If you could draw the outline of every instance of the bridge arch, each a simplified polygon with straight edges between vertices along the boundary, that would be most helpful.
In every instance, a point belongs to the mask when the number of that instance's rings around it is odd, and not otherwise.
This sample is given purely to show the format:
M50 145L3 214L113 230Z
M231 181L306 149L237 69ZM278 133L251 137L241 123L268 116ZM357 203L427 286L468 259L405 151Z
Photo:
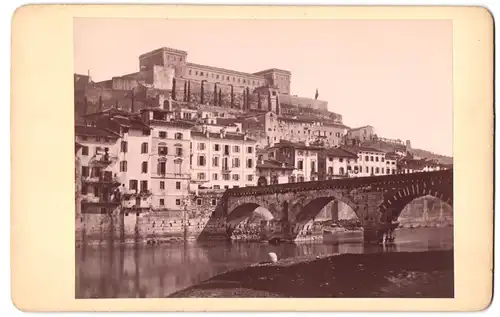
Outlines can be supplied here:
M384 193L384 199L379 208L381 215L381 222L391 222L397 220L406 206L417 199L428 196L436 198L453 208L453 190L452 186L446 187L443 186L439 183L434 183L429 186L425 184L409 185L394 191Z
M315 218L330 202L335 201L345 204L356 214L356 205L352 202L342 197L328 196L318 197L313 199L306 204L302 206L297 214L295 214L295 218L296 222L306 222Z
M229 239L235 231L242 229L241 224L243 221L251 219L251 220L256 219L267 222L275 219L272 213L268 209L263 207L258 204L254 203L245 203L235 208L228 216L226 220L226 232ZM254 223L252 227L256 227L260 226L260 222L258 223Z

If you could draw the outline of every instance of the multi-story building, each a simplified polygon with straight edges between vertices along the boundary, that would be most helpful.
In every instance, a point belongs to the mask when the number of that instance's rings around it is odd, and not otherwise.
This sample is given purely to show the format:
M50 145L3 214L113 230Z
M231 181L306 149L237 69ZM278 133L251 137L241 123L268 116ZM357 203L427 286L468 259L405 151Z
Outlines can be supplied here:
M396 153L386 153L385 157L386 169L385 174L397 174L397 162L400 156Z
M358 157L357 161L352 163L351 171L355 171L354 166L357 165L358 169L357 176L367 176L386 175L386 166L385 157L386 153L383 151L371 148L366 147L354 146L342 146L341 148L346 151L350 152L354 154Z
M170 212L177 214L184 209L188 201L190 186L190 163L191 129L194 125L187 122L174 120L172 116L172 112L168 109L162 108L147 108L141 110L142 121L151 127L151 132L148 142L141 140L141 144L136 144L137 151L135 155L141 158L140 173L137 177L147 176L150 182L148 185L152 193L152 206L153 210Z
M293 176L293 172L295 168L292 166L287 166L285 162L279 162L275 160L259 160L256 167L257 185L259 186L263 186L275 184L280 184L287 183L291 182Z
M306 118L299 116L291 116L279 115L272 111L261 113L246 115L239 119L242 121L242 127L252 138L256 139L260 147L272 146L283 140L294 142L313 142L320 140L328 147L340 145L343 141L348 128L342 124L326 120L314 119L310 117Z
M368 125L360 127L349 129L346 136L347 140L357 140L362 142L370 140L374 137L375 133L375 130L373 126Z
M116 146L117 164L116 171L121 183L120 189L122 209L126 212L140 212L147 211L151 208L152 196L149 169L147 165L148 154L143 151L151 147L151 127L142 121L139 115L113 108L109 108L101 112L90 114L85 117L86 123L114 133L119 137Z
M118 175L118 157L117 153L118 149L117 142L120 138L120 135L108 130L96 127L83 125L75 125L75 131L76 141L79 145L76 155L79 163L81 180L75 180L79 185L80 191L78 200L81 202L80 209L82 213L105 214L113 211L120 206L120 195L116 192L121 183L120 177Z
M358 156L352 152L346 151L340 148L330 148L319 152L319 180L334 179L338 178L353 177L357 176L360 173L359 169L360 169L359 165L357 164Z
M192 151L191 180L201 187L209 187L215 189L224 189L248 186L255 186L257 182L255 174L256 156L255 140L248 138L246 134L240 133L233 133L225 132L223 128L219 133L214 133L205 128L201 131L194 131L190 134L192 139L191 146Z
M268 154L269 158L278 162L283 163L288 167L294 167L289 182L296 182L313 181L318 180L319 173L318 172L318 163L319 153L323 148L321 147L311 146L307 143L295 143L282 140L269 149Z

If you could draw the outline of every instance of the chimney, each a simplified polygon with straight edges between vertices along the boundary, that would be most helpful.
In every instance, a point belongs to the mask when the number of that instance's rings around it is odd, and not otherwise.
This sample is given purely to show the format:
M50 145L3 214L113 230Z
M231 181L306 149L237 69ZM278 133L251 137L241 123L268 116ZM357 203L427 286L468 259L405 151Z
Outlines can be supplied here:
M224 138L226 133L225 128L222 128L220 131L220 137L223 138Z

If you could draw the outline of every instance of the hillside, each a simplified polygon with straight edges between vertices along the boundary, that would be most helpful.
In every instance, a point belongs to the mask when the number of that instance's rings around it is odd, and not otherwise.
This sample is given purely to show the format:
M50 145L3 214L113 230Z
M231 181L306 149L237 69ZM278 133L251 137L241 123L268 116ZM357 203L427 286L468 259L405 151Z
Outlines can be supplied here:
M421 158L425 158L431 160L436 160L440 163L445 164L452 164L454 158L434 153L426 150L418 149L413 149L413 147L410 151L412 154ZM387 152L395 152L396 149L404 149L405 147L404 145L385 142L378 140L369 140L371 141L366 141L361 144L364 146L373 148Z

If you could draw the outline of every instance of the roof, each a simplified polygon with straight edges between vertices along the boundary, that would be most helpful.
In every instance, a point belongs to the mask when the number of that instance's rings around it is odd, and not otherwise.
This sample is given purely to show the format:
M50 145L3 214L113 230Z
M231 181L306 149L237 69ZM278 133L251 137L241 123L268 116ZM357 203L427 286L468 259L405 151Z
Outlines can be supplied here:
M366 125L364 126L363 126L355 128L352 128L349 130L353 131L358 130L369 127L373 128L374 127L370 125Z
M80 136L85 136L104 137L117 139L121 136L116 133L109 130L91 126L79 125L75 125L75 135Z
M187 55L187 52L185 51L167 47L163 47L156 49L142 54L138 57L140 58L143 58L149 55L153 55L159 52L166 51L180 54L185 55Z
M236 75L245 76L261 80L265 79L263 76L255 74L238 71L227 69L211 66L199 64L191 63L186 63L188 67L190 66L192 67L208 69L214 71L229 73Z
M149 121L149 124L152 125L167 126L176 127L184 129L191 129L194 125L194 124L183 121L177 120L168 121L160 120L154 120L154 119Z
M332 122L326 121L322 123L324 124L322 125L336 127L342 128L349 129L349 127L343 124L339 123Z
M292 170L296 168L289 166L283 166L283 163L279 162L275 160L266 160L261 163L256 164L256 168L261 169L273 169L288 170Z
M192 137L207 138L221 139L236 140L243 140L245 139L245 135L240 133L237 134L226 132L223 137L221 137L221 133L215 133L209 132L208 134L208 138L205 133L197 131L192 131L191 134ZM247 137L246 141L254 142L256 141L252 139Z
M331 148L325 150L325 154L329 156L340 157L354 158L358 158L356 154L353 153L340 148Z
M279 115L278 118L278 120L291 121L298 122L311 123L315 121L311 119L299 118L289 117L281 115Z
M399 157L399 155L395 153L389 152L390 153L386 153L386 159L398 159Z
M132 113L127 111L112 107L102 111L89 114L88 114L83 117L89 117L98 116L106 114L111 115L120 115L125 116L127 117L132 115Z
M237 119L229 118L220 118L218 117L216 121L218 125L234 126L238 121Z
M308 150L321 150L325 149L323 147L306 145L305 143L296 143L288 141L282 140L278 143L277 143L272 147L270 148L284 148L289 147L297 149Z
M271 72L279 72L284 73L290 75L291 75L291 72L287 70L280 69L274 68L270 68L272 69L261 70L263 71L255 72L254 74L258 75Z
M341 147L343 150L348 151L353 153L366 152L372 152L381 153L385 153L384 151L372 148L360 146L345 146L345 145Z
M161 108L162 107L147 107L140 109L140 112L151 111L155 111L168 113L172 113L173 111Z

